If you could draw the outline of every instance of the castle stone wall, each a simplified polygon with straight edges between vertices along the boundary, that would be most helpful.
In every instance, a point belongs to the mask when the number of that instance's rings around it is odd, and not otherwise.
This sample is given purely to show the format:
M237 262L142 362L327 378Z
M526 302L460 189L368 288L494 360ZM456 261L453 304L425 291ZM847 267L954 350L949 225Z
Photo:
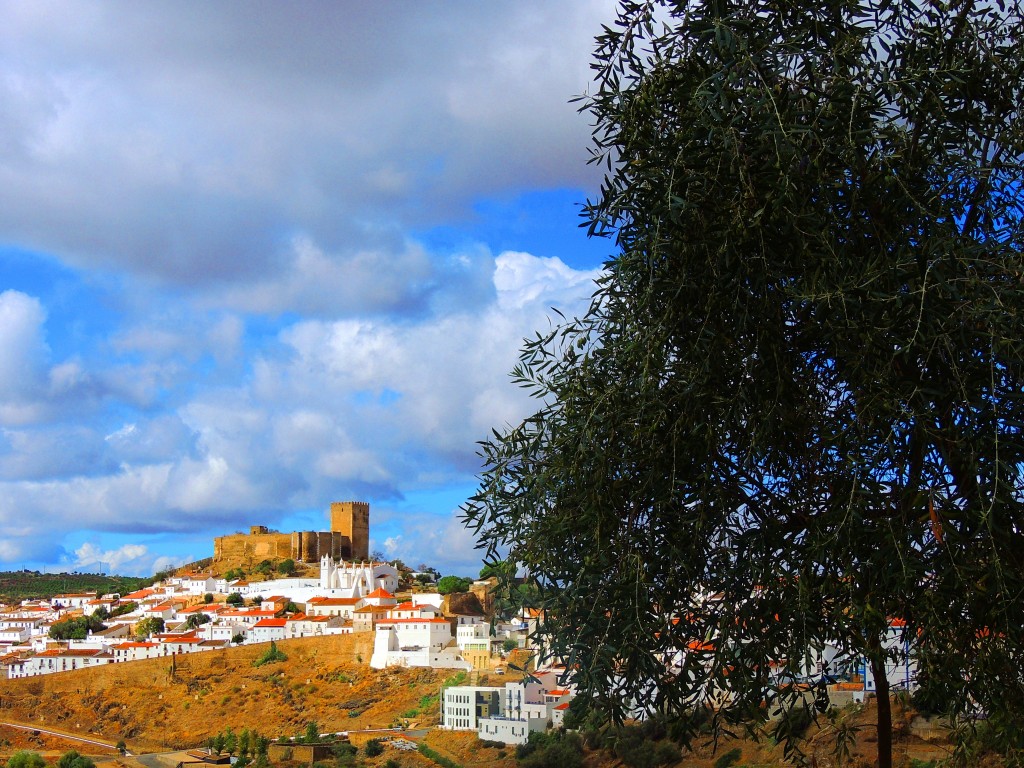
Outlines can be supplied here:
M313 564L328 555L337 560L345 559L361 561L369 559L369 504L364 502L333 502L331 506L331 531L272 532L266 526L251 526L249 534L234 534L214 538L214 563L221 565L228 564L248 567L266 559L292 559Z

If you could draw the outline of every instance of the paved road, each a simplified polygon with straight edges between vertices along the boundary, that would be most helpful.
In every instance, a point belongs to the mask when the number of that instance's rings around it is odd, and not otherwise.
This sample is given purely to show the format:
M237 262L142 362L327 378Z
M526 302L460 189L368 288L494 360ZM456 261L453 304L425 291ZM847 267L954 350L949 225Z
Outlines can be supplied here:
M71 741L93 745L116 751L116 747L114 743L70 733L66 731L52 729L33 724L18 723L9 721L2 721L0 724L6 726L27 731L50 735ZM130 752L125 754L130 756Z

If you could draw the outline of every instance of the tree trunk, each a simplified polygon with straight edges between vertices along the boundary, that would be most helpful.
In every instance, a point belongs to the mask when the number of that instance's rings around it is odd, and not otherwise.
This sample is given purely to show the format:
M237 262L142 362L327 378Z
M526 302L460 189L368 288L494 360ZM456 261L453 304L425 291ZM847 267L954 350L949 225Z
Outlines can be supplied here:
M877 710L877 763L879 768L892 768L892 719L889 686L885 668L885 658L877 639L872 645L870 663L875 682Z

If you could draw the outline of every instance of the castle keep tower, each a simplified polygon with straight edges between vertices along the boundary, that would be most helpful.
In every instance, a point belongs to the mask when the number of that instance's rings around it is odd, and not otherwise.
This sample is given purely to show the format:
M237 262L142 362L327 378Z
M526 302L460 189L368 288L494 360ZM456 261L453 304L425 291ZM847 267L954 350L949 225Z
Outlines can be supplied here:
M364 502L351 502L332 502L330 507L331 519L331 531L339 533L350 541L351 559L355 561L369 560L369 504Z

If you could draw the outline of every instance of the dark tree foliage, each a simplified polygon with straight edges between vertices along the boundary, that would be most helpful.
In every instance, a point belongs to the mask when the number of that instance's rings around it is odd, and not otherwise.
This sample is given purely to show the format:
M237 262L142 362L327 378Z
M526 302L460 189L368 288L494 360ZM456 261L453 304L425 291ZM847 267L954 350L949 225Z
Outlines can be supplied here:
M1017 2L692 0L678 3L623 3L617 21L598 37L595 60L598 88L583 104L594 121L594 160L608 168L599 196L585 208L591 234L612 237L616 247L588 312L526 342L514 378L542 401L536 414L481 445L485 468L479 492L463 509L491 560L522 562L540 582L545 612L539 638L575 669L576 682L614 717L634 703L679 717L683 738L695 735L686 713L701 701L716 701L715 728L762 717L763 705L795 707L794 691L768 672L773 661L799 676L808 650L836 643L847 660L865 658L879 680L879 761L890 762L888 697L882 673L890 620L903 620L902 637L920 658L922 694L967 729L982 712L1009 748L1024 721L1024 544L1022 507L1024 446L1024 264L1021 253L1024 56L1024 18Z
M80 754L76 750L71 750L61 755L56 764L57 768L96 768L94 761L88 757Z
M55 622L49 629L48 634L50 638L58 640L86 639L89 633L101 630L106 626L95 612L93 615L72 617Z
M437 585L437 590L441 595L468 591L472 583L468 578L449 575L438 580Z

